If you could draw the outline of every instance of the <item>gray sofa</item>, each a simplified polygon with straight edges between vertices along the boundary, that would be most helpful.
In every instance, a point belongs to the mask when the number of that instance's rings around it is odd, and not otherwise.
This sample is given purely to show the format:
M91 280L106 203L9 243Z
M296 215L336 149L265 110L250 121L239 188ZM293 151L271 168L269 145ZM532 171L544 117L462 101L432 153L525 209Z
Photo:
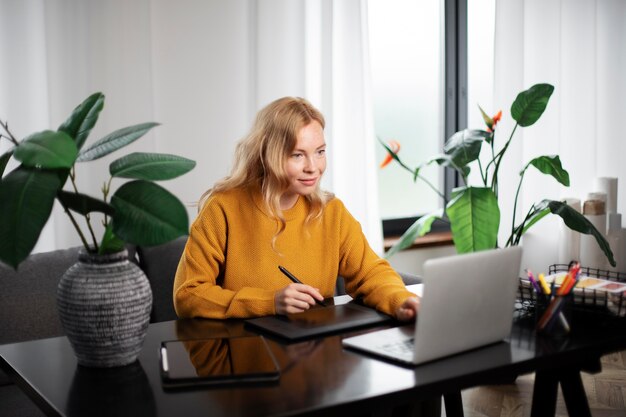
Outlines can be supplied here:
M31 255L16 271L0 263L0 344L14 343L29 340L60 336L63 332L56 306L56 287L61 276L77 260L79 247ZM129 258L140 266L146 274L150 282L153 294L153 304L150 322L158 322L176 319L172 298L173 280L187 237L182 237L163 245L152 247L140 247L128 246ZM13 383L4 372L0 369L0 415L4 416L43 416L43 414ZM411 275L401 274L406 284L419 283L419 278ZM345 293L342 279L338 279L337 294Z

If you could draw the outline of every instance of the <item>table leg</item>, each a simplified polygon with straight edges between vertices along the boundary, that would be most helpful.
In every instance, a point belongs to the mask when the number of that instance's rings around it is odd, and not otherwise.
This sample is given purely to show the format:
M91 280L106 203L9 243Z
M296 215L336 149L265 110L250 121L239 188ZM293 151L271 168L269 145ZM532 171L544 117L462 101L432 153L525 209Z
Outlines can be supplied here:
M544 370L545 371L537 371L535 375L535 379L533 391L533 396L531 412L531 417L550 416L554 416L556 409L557 391L558 389L559 377L557 372Z
M570 417L591 417L591 413L589 407L587 398L582 381L580 373L578 370L568 370L562 372L561 381L561 386L568 413Z
M448 393L444 395L444 402L445 406L446 416L451 417L463 417L464 415L462 400L461 391L457 391L452 393Z

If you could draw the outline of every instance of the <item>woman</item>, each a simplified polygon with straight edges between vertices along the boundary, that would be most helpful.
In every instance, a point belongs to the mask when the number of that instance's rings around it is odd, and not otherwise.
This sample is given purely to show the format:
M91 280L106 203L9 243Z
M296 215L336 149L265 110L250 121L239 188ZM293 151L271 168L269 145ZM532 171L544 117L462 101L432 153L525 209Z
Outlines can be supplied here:
M345 278L347 292L354 297L361 297L365 304L404 321L415 319L420 299L406 290L400 278L385 260L378 257L369 246L359 224L350 214L339 199L320 189L320 181L326 167L326 146L324 136L324 119L320 112L302 98L285 97L271 103L259 112L252 130L236 149L234 166L231 175L219 182L203 196L201 213L191 227L190 236L179 264L174 285L174 304L178 317L239 318L303 312L326 297L333 296L337 275ZM280 264L304 283L292 283L277 269Z

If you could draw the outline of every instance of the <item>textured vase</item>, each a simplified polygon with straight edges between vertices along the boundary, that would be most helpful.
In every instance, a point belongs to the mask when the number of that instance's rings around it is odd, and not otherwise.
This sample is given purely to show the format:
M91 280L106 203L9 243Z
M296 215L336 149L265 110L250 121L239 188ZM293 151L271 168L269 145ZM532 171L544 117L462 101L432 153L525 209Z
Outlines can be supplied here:
M63 326L80 365L91 367L110 367L127 365L135 361L141 349L148 328L152 302L152 293L148 279L140 268L128 260L128 254L126 250L112 254L103 255L91 254L82 248L77 263L70 267L62 277L57 288L57 304Z

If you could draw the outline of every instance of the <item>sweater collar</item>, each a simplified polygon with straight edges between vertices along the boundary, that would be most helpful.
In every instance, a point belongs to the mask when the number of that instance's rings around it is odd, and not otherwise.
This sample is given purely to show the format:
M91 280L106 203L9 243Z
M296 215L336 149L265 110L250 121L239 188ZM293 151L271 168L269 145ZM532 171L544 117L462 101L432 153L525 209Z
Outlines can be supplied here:
M300 195L293 207L287 210L283 210L283 216L287 222L294 219L306 217L308 212L309 202L305 197L301 196ZM259 210L266 216L272 218L268 208L263 198L261 191L258 187L250 187L249 192L254 203Z

